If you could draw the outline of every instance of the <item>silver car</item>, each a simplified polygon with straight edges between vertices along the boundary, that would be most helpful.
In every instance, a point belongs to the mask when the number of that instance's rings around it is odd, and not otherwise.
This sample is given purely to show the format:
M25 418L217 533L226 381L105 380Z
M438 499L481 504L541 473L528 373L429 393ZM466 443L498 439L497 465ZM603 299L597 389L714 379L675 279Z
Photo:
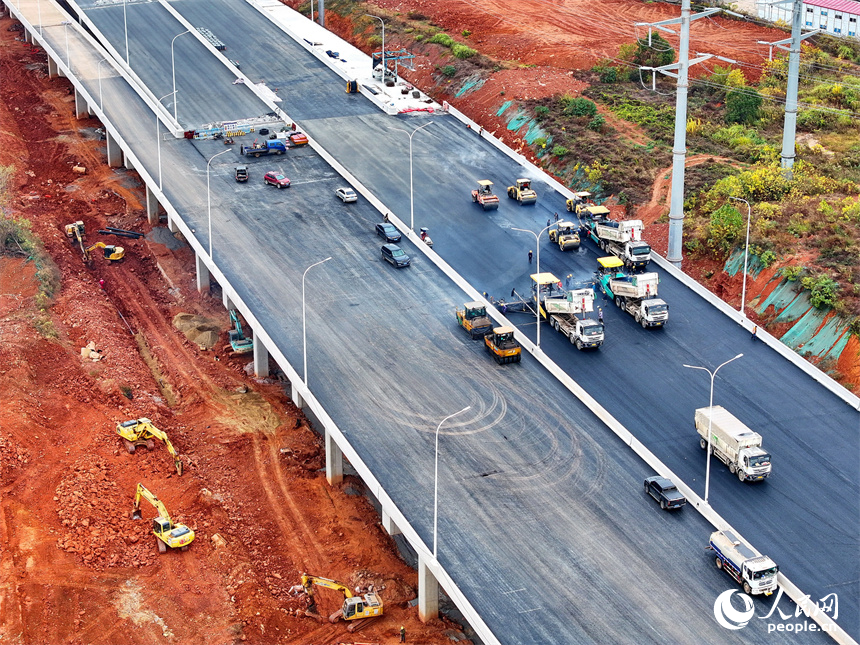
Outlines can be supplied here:
M347 203L356 202L358 198L356 194L353 189L346 187L342 187L335 190L338 199L339 197L343 203Z

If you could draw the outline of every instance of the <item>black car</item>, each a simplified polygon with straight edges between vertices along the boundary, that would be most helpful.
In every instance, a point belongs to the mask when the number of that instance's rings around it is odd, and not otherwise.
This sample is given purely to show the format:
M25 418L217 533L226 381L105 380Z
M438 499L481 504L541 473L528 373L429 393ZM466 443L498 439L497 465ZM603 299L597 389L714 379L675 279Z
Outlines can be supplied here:
M401 240L401 235L397 228L393 224L386 222L377 224L375 229L377 234L387 242L396 243Z
M398 246L394 244L386 244L381 247L381 253L382 259L390 263L395 267L400 268L409 266L411 261L408 255Z
M644 480L644 490L660 503L661 509L666 510L679 508L686 504L686 498L679 492L677 488L669 479L658 476L652 476Z

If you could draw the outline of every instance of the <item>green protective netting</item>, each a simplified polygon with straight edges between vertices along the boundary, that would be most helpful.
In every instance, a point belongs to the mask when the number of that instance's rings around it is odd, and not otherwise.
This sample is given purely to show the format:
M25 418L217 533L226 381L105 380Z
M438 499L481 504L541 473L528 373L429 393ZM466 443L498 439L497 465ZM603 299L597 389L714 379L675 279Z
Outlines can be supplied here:
M510 108L514 101L510 100L506 100L500 107L496 114L496 116L497 116L501 117L505 111L509 108Z
M724 270L729 276L735 276L738 272L742 272L744 261L744 254L743 249L736 249L728 258L725 265ZM749 255L747 263L747 273L756 279L760 272L765 268L761 262L759 256L755 255Z
M485 80L478 77L470 77L465 80L454 97L458 98L471 91L476 90L483 86Z

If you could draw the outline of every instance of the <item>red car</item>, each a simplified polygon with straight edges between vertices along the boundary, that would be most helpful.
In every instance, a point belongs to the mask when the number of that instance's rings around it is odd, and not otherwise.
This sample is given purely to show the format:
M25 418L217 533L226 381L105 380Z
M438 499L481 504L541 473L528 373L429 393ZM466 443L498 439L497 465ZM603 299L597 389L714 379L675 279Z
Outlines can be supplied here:
M290 187L290 180L284 175L278 172L267 172L264 176L264 180L265 184L275 186L279 188L283 188Z

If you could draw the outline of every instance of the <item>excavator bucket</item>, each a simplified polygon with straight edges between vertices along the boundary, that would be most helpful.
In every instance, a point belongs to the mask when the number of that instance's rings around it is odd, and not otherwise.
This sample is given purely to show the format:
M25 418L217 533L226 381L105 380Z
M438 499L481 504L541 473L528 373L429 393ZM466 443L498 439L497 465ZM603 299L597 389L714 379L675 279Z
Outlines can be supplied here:
M131 515L131 519L136 520L141 519L142 517L142 512L140 508L135 508L137 509L134 509Z

